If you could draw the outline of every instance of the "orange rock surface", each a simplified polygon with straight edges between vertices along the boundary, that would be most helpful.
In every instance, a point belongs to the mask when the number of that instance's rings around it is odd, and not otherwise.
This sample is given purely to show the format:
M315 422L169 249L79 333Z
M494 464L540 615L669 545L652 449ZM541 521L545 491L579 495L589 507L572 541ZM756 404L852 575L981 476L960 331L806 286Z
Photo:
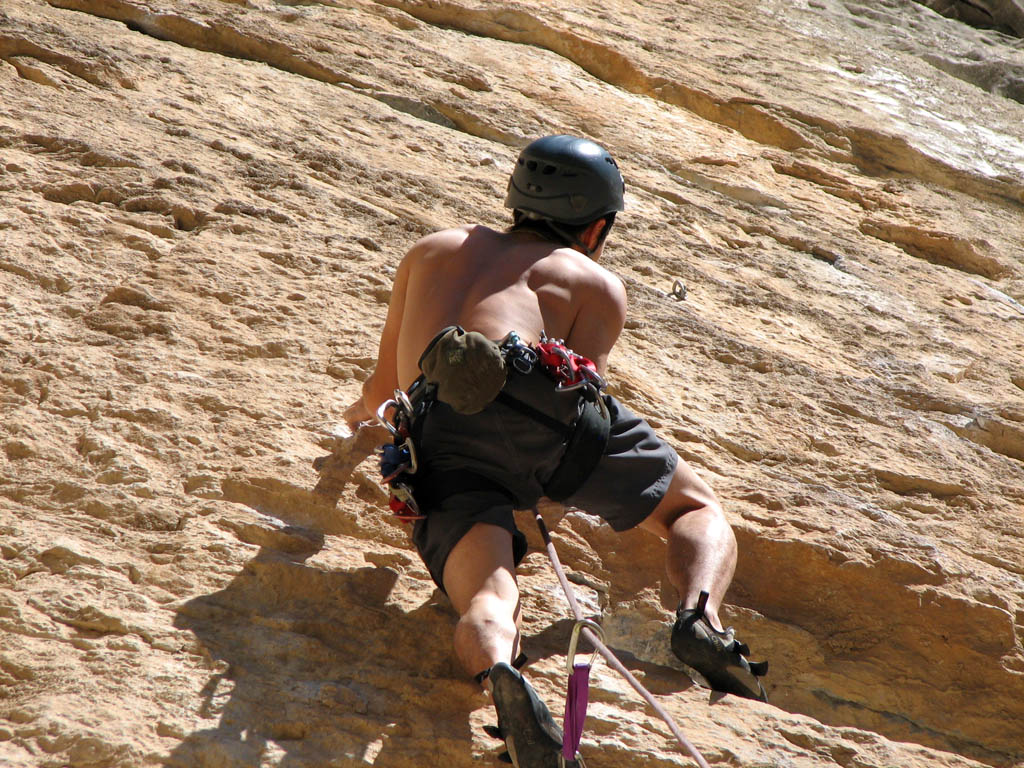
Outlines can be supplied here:
M643 533L615 534L583 511L547 509L556 544L585 607L712 765L797 767L1024 766L1024 51L1018 38L971 28L910 1L773 0L730 3L425 0L3 0L0 13L0 767L472 766L499 751L480 728L494 719L486 697L461 674L449 648L454 612L419 563L404 527L389 517L373 463L340 432L340 415L372 368L395 265L411 242L435 228L473 222L505 227L504 186L518 148L542 133L590 135L617 155L627 182L627 203L604 257L628 286L630 319L611 363L612 392L646 417L717 490L738 533L741 557L725 614L759 659L770 659L769 704L709 696L670 657L659 543ZM582 749L591 768L691 765L662 723L610 669L597 666ZM530 680L559 713L571 618L528 514L522 516L534 548L521 569ZM312 462L334 451L333 475L320 477Z

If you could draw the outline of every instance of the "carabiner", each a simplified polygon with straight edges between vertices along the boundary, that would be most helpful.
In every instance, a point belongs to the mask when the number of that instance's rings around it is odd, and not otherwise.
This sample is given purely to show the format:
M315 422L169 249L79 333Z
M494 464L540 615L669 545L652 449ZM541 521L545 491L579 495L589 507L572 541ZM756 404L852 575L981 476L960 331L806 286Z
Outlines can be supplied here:
M581 365L580 370L585 378L599 390L605 389L607 387L607 383L601 375L597 371Z
M386 411L392 407L398 409L402 406L395 400L391 399L382 403L377 410L375 415L378 422L383 426L394 436L398 437L398 431L394 425L390 423L385 416Z
M680 279L676 279L673 284L672 292L669 295L677 301L685 301L687 294L687 289L685 284Z
M399 407L411 422L413 415L413 406L407 393L403 390L399 389L394 389L394 397Z
M572 631L567 659L567 670L571 675L574 669L574 660L578 643L580 630L585 627L595 632L601 642L604 643L604 635L603 630L600 625L593 621L588 619L580 619L575 624ZM595 647L590 663L591 667L598 653L598 652Z
M418 463L415 445L411 437L406 437L402 445L408 450L409 456L409 463L408 474L416 474L418 467Z

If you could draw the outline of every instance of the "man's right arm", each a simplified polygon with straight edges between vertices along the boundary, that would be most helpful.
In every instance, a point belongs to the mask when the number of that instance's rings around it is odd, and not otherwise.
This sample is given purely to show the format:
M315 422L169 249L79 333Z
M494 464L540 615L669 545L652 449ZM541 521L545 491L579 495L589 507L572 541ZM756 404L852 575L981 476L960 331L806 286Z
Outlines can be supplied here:
M611 272L601 269L594 279L583 286L579 295L580 306L567 340L568 347L592 360L602 375L606 374L608 357L624 326L627 306L625 290L621 281Z

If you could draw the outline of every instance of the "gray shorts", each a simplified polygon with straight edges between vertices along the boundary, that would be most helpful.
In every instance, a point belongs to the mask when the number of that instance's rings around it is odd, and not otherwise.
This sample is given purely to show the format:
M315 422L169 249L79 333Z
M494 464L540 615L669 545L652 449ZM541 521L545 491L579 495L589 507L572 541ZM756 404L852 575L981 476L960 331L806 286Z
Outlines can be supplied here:
M514 562L518 565L527 552L526 538L515 526L513 509L531 509L544 494L543 487L558 465L566 448L563 435L500 402L491 403L482 412L471 415L460 414L438 401L426 415L418 439L419 473L467 471L486 478L507 489L508 494L485 489L456 493L431 506L422 505L426 518L416 522L412 538L434 581L443 591L442 574L448 555L463 536L477 523L490 523L512 533ZM611 417L610 435L604 454L590 477L564 504L601 517L616 531L631 529L646 519L665 495L678 461L677 453L653 433L652 428L613 397L603 395ZM554 382L539 369L528 375L512 373L504 391L568 425L580 412L577 393L556 393Z

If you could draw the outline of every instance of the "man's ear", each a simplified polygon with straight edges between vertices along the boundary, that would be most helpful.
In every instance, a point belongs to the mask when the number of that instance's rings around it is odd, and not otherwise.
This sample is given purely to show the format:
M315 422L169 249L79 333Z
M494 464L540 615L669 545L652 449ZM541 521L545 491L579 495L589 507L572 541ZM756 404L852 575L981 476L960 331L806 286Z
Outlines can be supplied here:
M600 242L600 238L607 220L603 217L591 223L581 234L579 239L585 245L588 250L592 252L597 249Z

